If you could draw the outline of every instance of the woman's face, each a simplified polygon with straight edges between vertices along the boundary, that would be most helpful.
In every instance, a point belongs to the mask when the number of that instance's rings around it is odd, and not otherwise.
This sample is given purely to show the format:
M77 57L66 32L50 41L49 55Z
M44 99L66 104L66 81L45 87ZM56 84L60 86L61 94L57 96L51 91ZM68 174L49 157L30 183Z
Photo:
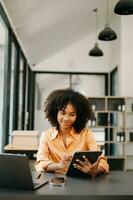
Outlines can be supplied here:
M72 104L67 104L66 108L62 110L59 110L57 115L57 119L59 124L60 129L70 129L73 125L76 120L77 114L75 110L75 109Z

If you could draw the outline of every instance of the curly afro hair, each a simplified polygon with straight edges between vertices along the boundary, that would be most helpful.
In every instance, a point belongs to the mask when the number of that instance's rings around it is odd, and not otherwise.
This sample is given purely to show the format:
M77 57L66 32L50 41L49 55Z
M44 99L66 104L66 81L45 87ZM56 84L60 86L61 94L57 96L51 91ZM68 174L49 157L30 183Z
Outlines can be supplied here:
M85 96L78 92L70 88L65 88L67 89L61 89L55 90L49 94L44 104L45 108L44 111L46 115L46 117L53 127L56 127L58 131L59 129L59 124L57 120L57 115L59 110L61 110L65 109L68 103L72 104L76 110L77 116L75 123L73 125L74 128L77 133L78 133L83 129L85 128L86 124L91 117L92 113L91 106L89 100Z

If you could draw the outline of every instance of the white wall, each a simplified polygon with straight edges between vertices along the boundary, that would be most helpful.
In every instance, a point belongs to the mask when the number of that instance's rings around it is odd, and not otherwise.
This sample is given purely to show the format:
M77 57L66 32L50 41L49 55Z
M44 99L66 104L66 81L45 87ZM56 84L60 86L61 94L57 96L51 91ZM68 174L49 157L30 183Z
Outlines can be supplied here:
M104 56L102 57L94 57L88 56L88 52L94 47L95 39L94 34L89 37L83 38L83 39L65 49L53 56L46 59L35 67L34 70L41 70L41 68L49 71L75 71L94 72L108 72L109 68L109 62L110 48L110 44L104 44L103 42L99 41L98 40L99 46L104 52Z
M110 41L110 49L111 47L110 54L110 62L109 60L110 66L110 70L112 70L116 67L118 68L118 95L120 95L120 86L119 82L120 83L119 79L120 81L120 76L121 72L120 74L121 64L121 16L116 14L113 19L112 22L111 27L117 34L117 39L113 41Z
M125 16L115 15L110 26L117 32L118 39L114 41L106 42L98 41L100 47L104 52L104 56L99 58L93 57L88 56L89 50L93 48L95 42L95 38L94 33L90 36L86 37L74 44L52 56L46 59L35 67L34 66L34 70L39 70L44 69L47 71L73 71L96 72L108 72L114 68L114 67L118 66L118 71L119 95L124 96L133 96L133 83L132 79L133 75L133 63L132 59L133 49L133 30L132 26L133 22L133 15Z
M110 54L110 62L109 60L110 65L110 69L112 69L117 66L120 66L120 62L121 48L121 17L119 15L115 15L115 16L111 25L111 27L117 34L117 39L113 41L110 41L110 49L111 47Z
M127 16L122 16L121 19L121 53L120 78L120 94L123 96L133 96L133 27L133 16L131 15Z
M117 32L118 38L117 40L107 42L105 41L100 41L98 40L99 47L103 50L105 56L101 57L94 57L88 56L88 52L93 48L96 41L95 37L95 33L93 33L87 37L86 37L72 45L65 49L64 49L56 54L44 60L32 69L35 70L42 70L43 72L44 68L47 71L74 71L95 72L108 72L119 64L120 56L120 41L121 43L120 34L120 17L117 15L115 15L110 26ZM100 28L98 32L99 32L103 29L101 28ZM104 25L103 23L103 27L104 29Z

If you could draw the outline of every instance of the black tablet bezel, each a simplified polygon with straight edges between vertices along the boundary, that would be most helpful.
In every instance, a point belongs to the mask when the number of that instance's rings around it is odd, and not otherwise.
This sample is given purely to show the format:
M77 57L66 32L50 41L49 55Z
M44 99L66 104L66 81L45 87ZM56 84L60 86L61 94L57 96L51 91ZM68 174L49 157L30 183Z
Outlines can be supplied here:
M73 164L76 163L76 159L82 160L84 161L83 155L85 155L91 163L97 162L96 161L98 158L102 153L102 151L79 151L81 152L77 151L79 152L75 152L72 159L67 172L66 174L67 176L80 177L86 176L87 175L83 173L79 170L73 167Z

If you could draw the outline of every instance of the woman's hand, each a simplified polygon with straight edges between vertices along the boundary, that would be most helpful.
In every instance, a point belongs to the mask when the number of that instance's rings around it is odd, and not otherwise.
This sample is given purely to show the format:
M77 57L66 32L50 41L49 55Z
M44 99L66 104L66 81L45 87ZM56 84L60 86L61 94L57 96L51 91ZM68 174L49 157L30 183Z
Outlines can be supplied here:
M60 167L60 168L64 168L68 166L72 158L72 156L68 155L64 155L62 159L61 159L59 163Z
M99 166L100 159L96 159L98 160L94 163L92 165L89 160L84 156L83 155L84 161L78 160L77 158L76 163L73 164L74 167L78 169L84 173L88 174L92 176L92 178L95 178L96 175L104 172L104 169L103 168Z
M55 172L57 170L62 169L68 166L68 165L72 158L72 156L68 155L67 155L63 156L63 157L60 161L59 163L51 163L47 166L48 167L44 169L48 172Z

